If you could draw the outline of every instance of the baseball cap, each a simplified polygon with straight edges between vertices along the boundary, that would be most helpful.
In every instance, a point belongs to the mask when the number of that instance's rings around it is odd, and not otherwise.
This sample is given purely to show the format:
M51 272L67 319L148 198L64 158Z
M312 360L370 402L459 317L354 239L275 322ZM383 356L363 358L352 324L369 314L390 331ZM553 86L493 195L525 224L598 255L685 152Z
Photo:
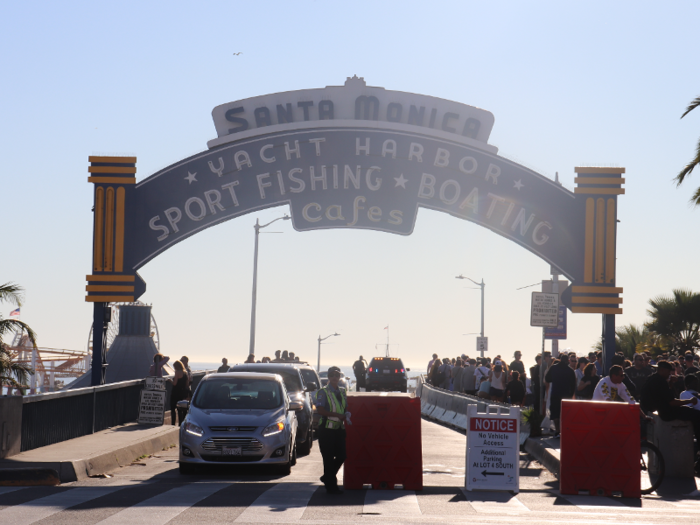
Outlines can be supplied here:
M328 374L329 376L333 373L340 373L341 371L339 367L335 366L331 366L328 370Z

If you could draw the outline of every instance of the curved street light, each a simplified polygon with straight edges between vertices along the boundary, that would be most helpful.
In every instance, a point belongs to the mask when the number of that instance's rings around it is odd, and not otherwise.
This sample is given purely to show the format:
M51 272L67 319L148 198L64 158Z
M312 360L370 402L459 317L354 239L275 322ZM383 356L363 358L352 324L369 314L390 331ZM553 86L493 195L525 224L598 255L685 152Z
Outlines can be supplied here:
M257 217L255 226L254 224L255 234L254 261L253 282L252 296L251 319L250 339L249 354L255 354L255 339L256 317L257 278L258 254L259 236L260 230L279 220L289 220L290 218L286 213L283 217L279 217L261 226Z
M320 365L321 345L322 341L323 341L333 336L337 336L342 335L337 333L330 334L330 335L323 338L319 335L318 340L318 353L317 368L317 372L321 373L320 372Z

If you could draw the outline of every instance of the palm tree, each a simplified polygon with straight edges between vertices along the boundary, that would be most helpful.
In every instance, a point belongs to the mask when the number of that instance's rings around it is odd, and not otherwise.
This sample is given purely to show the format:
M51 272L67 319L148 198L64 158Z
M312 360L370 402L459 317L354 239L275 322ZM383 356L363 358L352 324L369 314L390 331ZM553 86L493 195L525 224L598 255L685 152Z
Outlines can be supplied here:
M676 352L683 353L688 350L693 351L700 346L700 295L689 290L674 289L671 296L660 296L649 300L650 308L647 312L652 320L646 324L647 329L665 338Z
M633 324L629 324L621 327L616 330L616 345L626 358L633 359L635 353L642 351L641 348L647 341L649 337L649 331L643 324L641 327Z
M675 180L678 187L693 170L696 166L700 165L700 140L696 148L696 153L694 159L689 163L685 167L675 178ZM700 105L700 97L693 100L681 117L682 118L688 114L691 111ZM700 186L695 192L691 198L691 202L695 205L700 205Z
M0 386L5 385L18 388L26 388L28 375L33 373L32 369L26 365L14 361L13 356L9 349L9 346L3 342L3 337L11 333L21 333L25 331L34 348L36 346L36 334L26 323L13 319L4 319L0 313ZM0 303L4 302L8 302L21 307L23 289L18 285L8 282L0 286Z

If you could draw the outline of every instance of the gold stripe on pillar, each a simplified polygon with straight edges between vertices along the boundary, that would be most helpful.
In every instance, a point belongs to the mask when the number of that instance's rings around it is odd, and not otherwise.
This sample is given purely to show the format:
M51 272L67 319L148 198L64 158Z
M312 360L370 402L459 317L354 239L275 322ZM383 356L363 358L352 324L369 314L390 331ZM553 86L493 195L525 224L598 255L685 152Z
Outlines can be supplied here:
M585 241L584 264L584 283L593 283L593 269L594 247L594 242L595 206L594 198L588 198L586 201L585 218Z
M116 215L116 226L115 249L115 272L123 272L124 247L124 234L125 212L125 191L124 187L119 187L117 190Z
M105 220L105 241L104 260L105 258L104 271L113 272L114 233L114 188L110 187L106 191Z
M595 283L601 283L605 282L604 277L604 253L605 241L604 237L605 231L605 201L600 197L596 202L596 215L595 226L596 230L595 235Z
M615 283L615 245L616 218L615 205L615 199L607 199L606 222L606 246L605 255L606 259L605 268L605 279L607 283Z
M103 267L103 247L104 225L104 189L101 187L97 187L95 191L94 224L94 236L93 271L102 271Z

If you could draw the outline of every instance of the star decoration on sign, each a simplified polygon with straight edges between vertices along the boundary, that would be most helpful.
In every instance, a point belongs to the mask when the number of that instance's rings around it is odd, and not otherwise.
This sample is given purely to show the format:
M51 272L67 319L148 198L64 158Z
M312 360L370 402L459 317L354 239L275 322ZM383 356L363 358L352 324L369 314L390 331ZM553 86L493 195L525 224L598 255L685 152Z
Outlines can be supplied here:
M407 189L405 185L408 180L404 178L403 174L401 174L400 177L393 177L396 182L395 187L399 187L400 185L403 189Z
M193 182L197 181L196 177L195 177L197 173L190 173L188 170L188 176L184 178L186 179L184 180L188 180L189 184L191 184Z
M521 181L521 179L520 179L514 182L514 188L518 189L518 191L524 186Z

